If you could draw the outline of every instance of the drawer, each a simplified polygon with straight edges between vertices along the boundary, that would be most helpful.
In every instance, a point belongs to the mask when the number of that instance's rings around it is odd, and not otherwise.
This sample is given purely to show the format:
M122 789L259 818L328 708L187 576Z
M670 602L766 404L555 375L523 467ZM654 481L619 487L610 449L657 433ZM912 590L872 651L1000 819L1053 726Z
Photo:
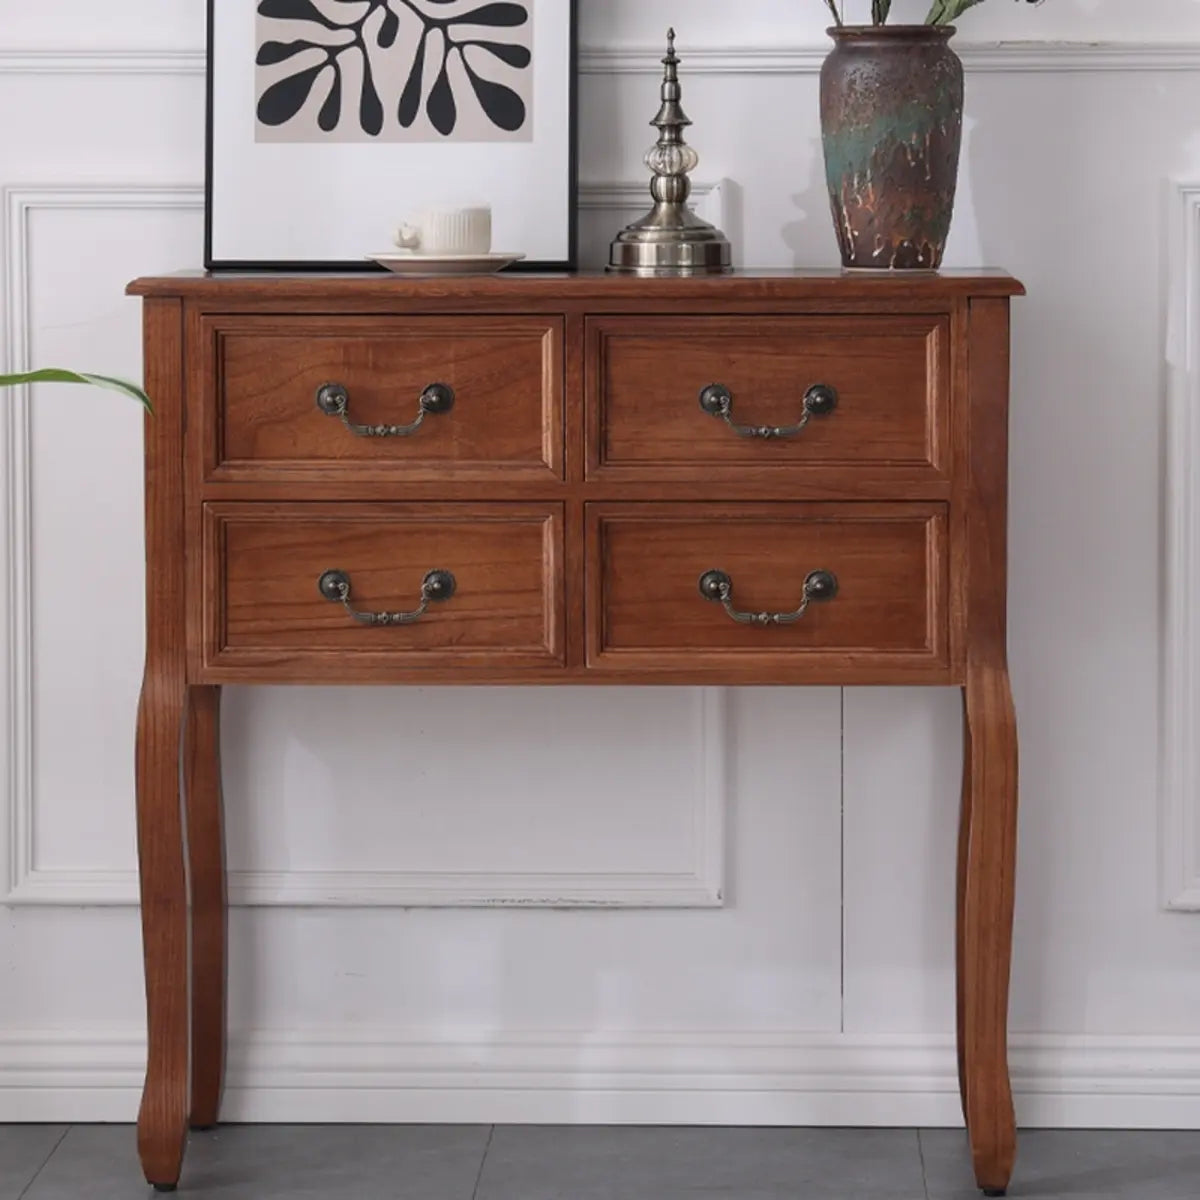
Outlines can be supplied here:
M636 478L651 472L657 479L744 479L747 468L775 471L816 466L910 478L945 478L948 457L949 321L943 316L864 316L597 318L588 322L589 468L592 474Z
M345 676L364 666L430 669L464 666L547 666L563 662L562 514L560 506L497 504L411 505L213 503L205 506L205 667L275 667L278 674L305 679Z
M850 680L857 669L869 669L877 681L893 670L937 671L948 667L948 616L947 519L944 507L936 504L597 504L588 506L588 662L598 668L719 670L767 682L822 671Z
M290 316L203 318L210 360L206 390L212 407L205 479L378 478L422 482L504 478L561 478L563 465L563 320L557 316L373 318Z

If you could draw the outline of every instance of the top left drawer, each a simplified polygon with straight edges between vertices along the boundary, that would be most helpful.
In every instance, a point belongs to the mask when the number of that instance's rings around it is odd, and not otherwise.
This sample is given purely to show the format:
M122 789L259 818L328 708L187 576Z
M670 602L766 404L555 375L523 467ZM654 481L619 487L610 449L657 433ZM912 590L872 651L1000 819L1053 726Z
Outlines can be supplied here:
M209 316L201 318L205 368L204 476L206 480L262 482L364 480L422 483L563 477L563 318L533 315L509 317L429 317Z

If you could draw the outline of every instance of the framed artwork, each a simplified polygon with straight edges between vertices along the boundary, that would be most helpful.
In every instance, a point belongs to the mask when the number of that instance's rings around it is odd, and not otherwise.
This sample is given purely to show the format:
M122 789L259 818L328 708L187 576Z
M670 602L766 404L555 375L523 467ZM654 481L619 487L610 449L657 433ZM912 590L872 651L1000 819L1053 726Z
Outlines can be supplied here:
M366 256L393 250L397 227L432 209L491 206L494 251L525 254L525 269L569 269L575 265L577 236L576 0L209 0L205 265L211 270L378 270Z

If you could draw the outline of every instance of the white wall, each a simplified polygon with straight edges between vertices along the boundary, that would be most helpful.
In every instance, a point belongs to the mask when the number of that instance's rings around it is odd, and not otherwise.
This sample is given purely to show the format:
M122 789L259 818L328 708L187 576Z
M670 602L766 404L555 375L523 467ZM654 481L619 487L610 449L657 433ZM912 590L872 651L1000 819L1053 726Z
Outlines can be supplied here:
M236 1118L953 1123L951 900L960 739L953 692L880 690L340 692L231 689L226 700L226 789L238 891L264 905L232 916L232 1019L237 1036L227 1113ZM1026 1123L1200 1125L1200 918L1162 909L1183 887L1159 872L1158 840L1200 823L1195 794L1178 788L1159 814L1160 665L1167 318L1187 319L1184 259L1166 249L1185 208L1167 180L1200 181L1200 4L1195 0L1054 0L1039 9L993 0L960 23L970 73L968 142L952 263L1009 267L1031 290L1015 307L1011 654L1023 737L1023 803L1013 1021L1019 1113ZM133 897L132 734L141 649L140 420L118 399L41 390L27 412L9 398L0 461L1 646L11 686L0 694L0 895L0 1118L127 1119L136 1111L142 1029L139 931ZM0 1L1 361L138 371L138 308L121 290L133 275L197 264L200 254L203 113L202 0ZM826 20L819 0L582 0L584 242L592 259L633 211L656 93L657 45L669 21L678 26L701 178L738 184L730 225L745 265L833 264L836 254L821 184L815 74ZM487 911L420 907L449 898L531 900L549 895L685 906L614 911Z

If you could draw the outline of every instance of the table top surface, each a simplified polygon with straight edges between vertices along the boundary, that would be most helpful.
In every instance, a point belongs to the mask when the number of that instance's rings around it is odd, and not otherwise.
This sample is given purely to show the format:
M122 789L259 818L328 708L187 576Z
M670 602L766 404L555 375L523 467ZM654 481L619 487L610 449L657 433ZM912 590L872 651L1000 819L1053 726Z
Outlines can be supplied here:
M562 272L511 272L480 276L403 277L378 270L343 272L267 272L186 270L166 275L136 279L127 288L129 295L196 298L267 295L274 299L310 299L316 296L348 297L464 296L501 299L551 292L572 298L717 300L723 292L761 299L827 298L831 301L885 301L959 298L969 296L1011 296L1025 294L1023 284L1000 269L951 270L936 272L850 272L837 269L797 268L772 270L741 270L722 275L643 277L610 274L600 271Z

